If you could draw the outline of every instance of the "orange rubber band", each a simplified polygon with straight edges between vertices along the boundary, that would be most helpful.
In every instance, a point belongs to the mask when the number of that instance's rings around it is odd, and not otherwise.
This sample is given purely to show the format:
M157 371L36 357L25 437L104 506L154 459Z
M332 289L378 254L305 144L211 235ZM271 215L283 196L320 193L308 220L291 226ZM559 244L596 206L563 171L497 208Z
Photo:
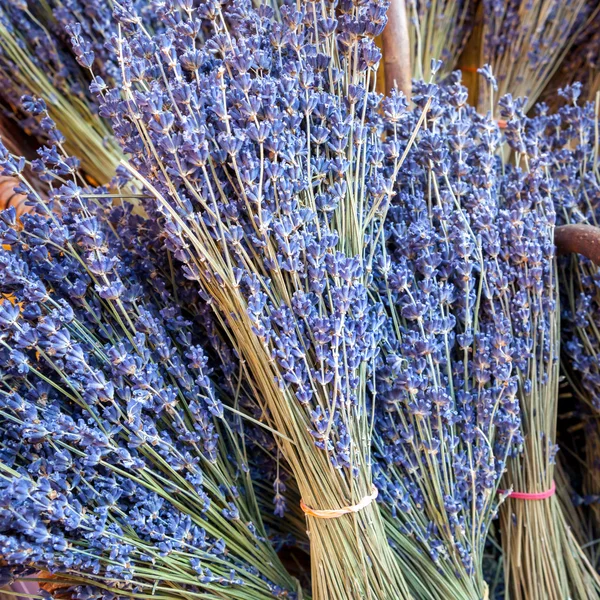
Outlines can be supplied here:
M378 489L372 484L372 493L361 499L357 504L350 506L346 506L340 509L324 510L312 509L305 504L303 500L300 501L300 506L305 514L316 518L327 519L331 519L338 518L344 515L358 512L368 506L371 502L377 498L378 494Z

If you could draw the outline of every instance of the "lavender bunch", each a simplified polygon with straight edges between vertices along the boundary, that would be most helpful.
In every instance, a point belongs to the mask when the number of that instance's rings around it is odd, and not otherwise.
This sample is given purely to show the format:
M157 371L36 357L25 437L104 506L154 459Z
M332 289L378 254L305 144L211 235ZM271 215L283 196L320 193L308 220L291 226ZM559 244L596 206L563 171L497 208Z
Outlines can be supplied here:
M40 3L14 2L7 0L0 2L0 100L16 117L24 130L33 134L43 143L55 143L49 136L52 130L45 119L46 114L32 110L33 97L46 101L50 116L57 124L64 135L63 142L68 153L79 157L85 170L96 182L105 183L111 179L121 155L106 121L98 116L93 97L89 92L90 76L77 62L78 57L85 65L94 59L91 49L77 57L73 54L68 37L65 41L58 36L53 28L57 25L47 18L47 11L40 14ZM72 31L74 38L79 38L79 29L76 25Z
M584 0L574 0L566 2L555 0L543 0L536 2L525 0L483 0L483 35L481 55L481 64L490 65L497 79L499 96L509 93L516 97L527 97L526 112L534 105L573 44L595 3ZM495 106L489 85L480 89L478 105L481 111L486 111Z
M475 9L476 3L472 0L408 0L406 8L409 21L409 31L411 51L411 61L413 77L417 79L428 80L431 76L431 67L432 61L443 60L443 66L435 72L438 78L442 78L448 75L455 69L460 55L473 28L475 20Z
M506 121L506 141L514 155L515 168L510 171L506 183L507 206L513 213L513 226L501 241L508 263L516 270L520 270L519 282L525 290L509 307L515 334L521 342L523 350L516 363L519 375L519 397L523 419L524 452L510 461L505 485L521 491L538 492L551 489L554 477L560 341L557 278L553 242L555 215L554 206L563 195L561 181L551 172L557 163L571 170L575 165L548 143L554 138L546 133L546 127L556 135L556 120L543 114L529 120L524 115L525 101L517 102L506 96L500 103L500 117ZM508 499L501 509L501 526L507 577L512 597L583 598L600 593L600 580L568 527L557 495L535 502ZM537 244L525 243L525 231L536 232Z
M486 538L502 497L498 492L508 458L517 455L522 444L517 368L513 364L523 349L515 335L508 307L524 292L501 244L514 219L506 205L505 172L497 154L503 139L491 117L480 117L467 103L467 90L456 81L442 88L424 83L415 84L414 103L427 114L395 184L395 196L385 224L385 240L376 262L375 282L390 318L377 380L377 408L374 441L376 449L376 482L395 550L420 579L435 581L428 591L431 597L480 599L488 595L482 567ZM384 114L398 113L399 98L384 100ZM405 130L413 130L420 110L406 115ZM534 243L538 234L531 231L528 242Z
M0 500L0 556L15 576L42 570L52 573L51 584L69 587L72 598L160 597L165 598L249 598L296 597L296 585L281 564L265 534L249 474L241 419L226 419L221 396L213 382L207 354L198 341L192 322L185 318L157 274L124 247L110 220L98 218L108 209L110 200L91 205L75 177L76 161L59 157L55 147L41 150L41 159L51 177L49 202L44 202L22 176L23 160L12 158L3 147L0 164L4 173L19 177L37 213L24 216L19 226L12 208L0 215L2 243L11 247L0 251L0 425L2 429Z
M379 97L373 92L380 55L373 41L385 24L386 2L311 3L300 8L281 6L279 23L270 7L253 8L249 2L185 4L164 20L165 34L153 38L132 15L127 20L138 24L122 37L118 51L125 76L121 89L104 91L101 113L109 119L123 148L130 156L126 167L155 199L150 209L160 213L168 247L188 278L197 281L241 361L244 377L276 431L280 451L289 464L307 509L334 511L361 503L362 510L327 520L308 514L314 593L317 598L408 597L406 584L387 542L378 506L368 499L373 496L370 438L372 420L369 383L383 332L383 308L369 297L370 264L391 190L383 174L399 169L402 148L391 138L384 144L380 137ZM208 19L214 34L198 49L194 32Z

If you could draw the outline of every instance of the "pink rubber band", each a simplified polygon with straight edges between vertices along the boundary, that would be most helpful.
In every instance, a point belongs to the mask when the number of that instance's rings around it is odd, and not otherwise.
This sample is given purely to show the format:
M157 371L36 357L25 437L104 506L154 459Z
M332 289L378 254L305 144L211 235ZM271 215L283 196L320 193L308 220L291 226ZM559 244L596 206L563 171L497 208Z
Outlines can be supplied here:
M533 500L535 501L548 499L554 495L556 491L556 486L554 481L552 481L551 488L543 492L534 493L516 492L512 491L507 494L507 498L510 498L520 500ZM498 493L503 494L507 493L507 490L498 490Z

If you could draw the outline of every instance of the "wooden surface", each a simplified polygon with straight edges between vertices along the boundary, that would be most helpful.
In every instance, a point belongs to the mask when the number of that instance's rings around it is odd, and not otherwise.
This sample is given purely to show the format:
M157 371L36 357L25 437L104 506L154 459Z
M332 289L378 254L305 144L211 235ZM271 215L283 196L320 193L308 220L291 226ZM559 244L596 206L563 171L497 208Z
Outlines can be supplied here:
M386 95L395 87L402 91L409 99L411 95L411 80L410 47L405 0L391 0L388 12L388 22L382 34L385 88Z
M555 243L558 254L578 253L586 257L597 265L600 265L600 228L584 224L570 224L557 227L555 230Z

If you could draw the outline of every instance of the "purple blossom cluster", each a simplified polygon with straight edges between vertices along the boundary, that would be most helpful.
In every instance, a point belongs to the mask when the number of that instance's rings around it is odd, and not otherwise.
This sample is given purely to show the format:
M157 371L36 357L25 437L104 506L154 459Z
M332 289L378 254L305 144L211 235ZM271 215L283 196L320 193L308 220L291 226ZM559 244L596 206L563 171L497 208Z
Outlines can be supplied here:
M598 226L600 222L600 181L595 164L598 155L597 120L597 106L593 103L582 103L580 97L582 90L581 84L575 84L560 91L566 104L550 117L542 110L537 120L539 129L545 128L548 132L547 143L554 156L550 169L555 186L554 195L559 224L586 224ZM563 295L562 335L564 351L572 368L577 372L576 383L595 411L600 409L600 366L596 356L600 349L600 337L596 331L600 318L600 279L595 265L586 257L579 255L562 258L560 263Z
M30 96L32 90L28 87L26 77L15 53L21 51L33 62L34 66L43 70L52 86L64 93L71 95L81 100L89 96L88 83L81 75L80 70L75 61L39 23L32 19L27 11L27 3L6 2L0 3L0 39L11 38L12 44L0 43L0 69L1 97L4 110L10 113L10 117L18 119L23 130L30 132L42 140L46 140L46 132L44 127L35 116L30 114L26 107L24 97Z
M54 38L62 41L66 50L71 52L83 70L89 71L93 66L95 74L111 84L117 84L122 78L114 53L114 40L119 36L113 13L127 15L132 9L139 17L156 35L161 24L156 14L160 14L162 3L154 1L130 0L116 4L99 2L91 0L49 0L48 5L52 15L44 15L46 21L51 28Z
M273 434L262 426L265 420L264 411L253 397L253 393L240 374L240 361L222 328L214 317L210 304L200 297L196 283L186 277L181 269L174 269L171 255L165 248L166 233L160 226L160 215L142 216L131 211L132 204L104 209L101 219L108 221L113 229L118 231L120 242L127 250L157 294L173 299L192 322L194 331L206 342L204 346L209 357L211 370L211 378L231 399L236 398L237 408L253 420L244 420L241 427L230 418L230 425L236 427L244 439L249 470L252 480L258 484L256 492L263 519L273 543L287 545L303 544L306 535L303 526L298 524L289 510L290 499L296 508L299 504L295 487L290 480L289 467L278 451ZM261 493L263 487L271 485L273 496ZM277 519L268 518L272 512ZM104 191L96 189L92 195Z
M192 324L172 298L162 277L127 248L128 233L115 229L116 218L103 218L110 205L89 203L78 185L74 166L56 158L54 151L44 148L41 160L55 181L71 181L51 187L48 205L26 184L21 187L37 210L17 224L13 208L3 212L0 221L1 242L11 248L0 250L0 421L2 429L0 501L0 553L15 575L42 569L54 574L57 582L72 583L78 598L115 598L134 593L149 595L161 590L182 598L191 593L217 598L230 587L253 598L294 597L294 585L266 538L247 470L240 419L228 420L213 381L207 355ZM0 164L5 174L18 175L24 166L3 150ZM132 216L130 230L140 222ZM82 573L89 584L76 581Z

